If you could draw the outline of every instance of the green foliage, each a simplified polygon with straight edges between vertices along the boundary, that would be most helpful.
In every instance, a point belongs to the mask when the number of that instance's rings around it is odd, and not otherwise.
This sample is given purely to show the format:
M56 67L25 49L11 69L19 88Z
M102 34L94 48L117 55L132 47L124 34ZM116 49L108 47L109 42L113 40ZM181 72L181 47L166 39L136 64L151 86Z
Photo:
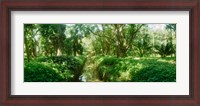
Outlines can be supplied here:
M70 56L71 57L67 56L68 57L64 56L51 56L53 57L43 58L39 58L35 61L39 62L43 62L41 63L46 64L51 67L51 68L56 70L60 72L61 74L62 72L62 76L67 77L65 78L69 81L78 81L78 77L81 75L82 71L81 71L85 61L85 57L83 56L76 57Z
M100 64L98 68L98 72L100 80L107 81L107 82L112 81L117 81L116 77L120 76L119 75L119 70L115 70L114 68L117 63L118 63L119 59L114 57L107 57L109 58L105 58Z
M161 62L155 62L150 65L146 67L141 69L141 70L134 73L132 73L132 80L130 81L137 82L175 82L176 80L176 66L172 64Z
M104 59L101 63L101 64L106 65L113 65L117 63L119 59L115 57L106 57L108 58L104 58Z
M107 82L123 81L132 82L172 82L176 81L176 66L173 58L159 59L150 59L152 58L147 59L143 58L139 59L127 58L119 58L107 57L99 64L98 69L99 78L104 81Z
M27 57L27 61L30 61L32 57L33 58L37 56L36 50L36 46L38 45L38 40L37 42L36 36L38 31L37 27L39 26L36 24L25 24L24 27L24 53L26 54L25 56Z
M104 81L108 82L113 81L140 81L138 82L147 81L149 82L154 81L175 81L175 58L167 58L169 55L174 56L176 55L176 24L163 24L165 28L155 28L154 25L146 24L24 24L24 51L25 71L26 81L44 81L48 82L59 81L67 81L71 82L80 81L79 76L90 77L90 81ZM164 58L159 59L157 55L161 55ZM47 73L53 73L54 77ZM159 27L159 25L155 26ZM139 57L141 58L134 58Z
M157 51L156 52L160 55L162 56L160 57L165 57L169 55L173 55L171 54L175 53L175 49L172 43L173 42L167 42L165 45L164 43L160 45L156 45L155 48Z
M64 49L63 45L64 45L65 38L65 34L64 34L66 26L65 24L40 24L38 28L40 32L41 36L41 42L40 42L42 46L43 46L41 50L43 51L41 52L44 52L46 56L51 55L51 56L54 55L59 55L58 51L59 49L62 55L62 49Z
M41 57L34 60L34 62L26 63L25 66L26 75L25 73L26 78L25 82L31 81L35 82L33 81L48 82L61 81L61 80L61 79L56 80L58 79L53 80L48 75L49 72L53 72L58 73L55 75L56 74L51 74L54 75L57 79L56 75L62 78L62 82L63 81L79 81L78 77L81 75L82 71L81 71L85 61L86 60L84 56L74 57L57 56L53 56L51 57ZM36 75L42 72L41 71L44 73L41 75L45 78L40 78L41 77ZM30 74L32 72L35 72L35 74L27 75ZM34 77L38 78L37 79L36 81ZM45 79L46 78L50 78L49 80ZM44 75L47 74L47 76ZM46 69L46 74L45 72ZM40 67L42 68L39 68Z
M167 24L166 27L166 29L173 30L175 33L176 29L176 24Z
M135 45L137 49L137 53L140 57L144 57L143 56L151 54L152 50L152 48L149 35L147 34L146 34L142 36L141 35L140 39L137 40Z
M62 82L66 81L61 75L60 77L60 73L50 67L39 63L33 62L28 62L30 63L25 63L24 70L24 81L27 82Z
M82 42L82 38L85 37L89 36L90 34L90 30L92 29L88 28L88 25L86 24L75 24L70 27L73 28L69 30L69 34L71 35L70 38L72 42L72 48L74 56L76 56L78 54L82 55L83 53L83 47L81 43Z

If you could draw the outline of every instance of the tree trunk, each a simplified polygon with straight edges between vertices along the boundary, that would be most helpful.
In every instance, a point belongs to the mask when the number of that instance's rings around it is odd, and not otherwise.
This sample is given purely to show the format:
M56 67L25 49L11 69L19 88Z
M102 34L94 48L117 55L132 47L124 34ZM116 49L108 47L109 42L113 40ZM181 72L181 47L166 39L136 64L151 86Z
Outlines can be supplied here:
M74 56L76 56L77 50L77 40L75 39L74 38L73 47Z
M57 51L57 56L62 56L62 52L60 48L58 48Z
M29 49L26 36L25 37L25 48L27 57L28 63L30 60L30 54L28 49Z

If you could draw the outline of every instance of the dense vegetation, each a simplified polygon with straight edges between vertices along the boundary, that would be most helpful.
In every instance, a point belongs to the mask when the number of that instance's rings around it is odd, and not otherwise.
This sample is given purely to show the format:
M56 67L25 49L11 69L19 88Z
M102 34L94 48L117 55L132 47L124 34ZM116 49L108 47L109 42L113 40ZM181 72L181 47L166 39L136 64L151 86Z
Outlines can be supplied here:
M25 58L24 71L24 82L78 82L82 81L87 82L176 82L176 24L24 24L24 54Z

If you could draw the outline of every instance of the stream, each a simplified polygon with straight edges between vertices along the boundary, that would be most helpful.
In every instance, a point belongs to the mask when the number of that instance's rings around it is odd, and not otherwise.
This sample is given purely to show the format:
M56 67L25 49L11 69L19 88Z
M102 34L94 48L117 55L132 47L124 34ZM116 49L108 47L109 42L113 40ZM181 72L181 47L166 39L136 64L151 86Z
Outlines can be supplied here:
M96 57L91 54L90 54L86 56L88 57L87 58L83 68L83 72L81 76L79 76L79 80L82 82L100 82L100 80L98 78L98 74L96 70L97 70L97 64L95 64L95 59L94 61L95 58Z

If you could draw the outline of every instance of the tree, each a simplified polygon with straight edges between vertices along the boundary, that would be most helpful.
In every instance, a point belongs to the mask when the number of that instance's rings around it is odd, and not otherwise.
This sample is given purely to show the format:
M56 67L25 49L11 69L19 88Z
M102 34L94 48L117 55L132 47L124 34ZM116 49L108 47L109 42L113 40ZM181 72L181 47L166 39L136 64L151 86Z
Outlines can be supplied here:
M143 55L147 55L151 54L152 48L149 35L147 34L140 36L139 40L138 38L135 45L135 46L137 49L138 55L141 57L145 56Z
M38 44L37 39L36 41L36 36L38 33L37 25L35 24L25 24L24 27L24 38L25 44L24 42L25 46L24 44L26 56L28 61L29 62L32 57L36 57L37 55L36 51L36 47Z
M25 40L24 51L28 60L37 56L38 55L44 56L48 56L75 55L73 56L82 55L88 53L93 49L95 54L100 55L107 55L119 57L134 56L138 56L142 57L152 53L154 50L154 46L158 45L156 48L156 53L160 53L157 51L168 51L163 49L164 48L172 47L174 55L175 53L175 43L176 45L175 38L176 24L166 24L165 30L161 30L153 32L152 33L147 24L25 24ZM85 39L87 39L86 42L91 42L91 45L85 44Z
M58 55L56 56L62 55L62 51L64 43L65 37L66 39L64 32L65 32L65 28L66 28L65 24L40 24L40 30L42 42L41 42L43 46L43 53L44 51L46 56L47 54L47 57L50 53L51 56L54 54Z
M166 24L166 27L164 28L171 30L175 32L176 30L176 24Z
M127 51L132 49L133 47L133 41L135 40L136 36L140 30L143 25L144 24L130 24L132 25L124 24L101 24L103 25L98 25L96 26L101 26L101 29L97 28L98 30L96 32L92 31L90 31L94 33L94 35L97 35L96 41L94 42L97 42L93 44L97 44L102 46L100 47L94 46L95 49L99 51L97 52L102 52L104 54L111 55L115 54L118 57L123 57L127 56Z
M155 47L157 51L157 53L161 55L161 57L165 57L174 53L175 51L173 47L173 46L172 42L167 42L166 44L164 43L160 45L156 45Z
M174 55L176 55L176 39L175 41L176 37L176 24L167 24L165 28L168 30L169 30L169 34L171 35L169 38L169 39L172 44L174 50L172 51L174 51Z
M81 45L82 39L85 35L86 37L88 33L87 27L83 24L74 24L76 25L72 25L71 28L70 32L73 44L72 43L73 47L72 45L74 57L75 56L78 54L83 54L83 46Z

